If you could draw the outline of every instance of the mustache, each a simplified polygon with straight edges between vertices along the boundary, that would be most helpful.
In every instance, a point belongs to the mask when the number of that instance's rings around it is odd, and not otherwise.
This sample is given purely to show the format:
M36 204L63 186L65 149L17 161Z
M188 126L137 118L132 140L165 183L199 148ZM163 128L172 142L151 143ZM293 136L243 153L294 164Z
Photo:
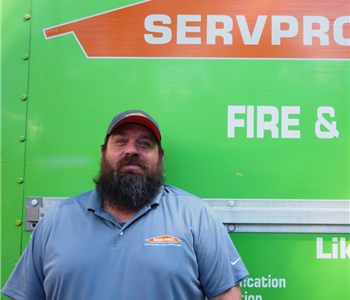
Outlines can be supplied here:
M123 166L130 165L137 165L144 169L148 168L147 167L147 165L138 158L140 157L134 156L127 156L117 162L117 170L120 170Z

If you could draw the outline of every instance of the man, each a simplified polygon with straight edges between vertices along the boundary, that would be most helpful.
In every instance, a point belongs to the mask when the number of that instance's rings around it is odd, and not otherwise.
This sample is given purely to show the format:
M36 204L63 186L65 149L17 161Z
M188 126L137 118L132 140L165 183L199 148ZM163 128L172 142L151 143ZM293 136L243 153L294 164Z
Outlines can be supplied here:
M161 146L161 136L158 124L151 116L139 109L118 114L109 125L104 144L101 149L102 155L100 173L95 179L96 189L63 201L50 210L40 221L34 230L28 246L2 291L7 296L16 300L29 299L96 300L103 299L198 300L206 297L216 300L237 300L241 298L239 283L249 275L224 227L214 216L210 210L200 199L177 188L164 184L163 166L164 152Z

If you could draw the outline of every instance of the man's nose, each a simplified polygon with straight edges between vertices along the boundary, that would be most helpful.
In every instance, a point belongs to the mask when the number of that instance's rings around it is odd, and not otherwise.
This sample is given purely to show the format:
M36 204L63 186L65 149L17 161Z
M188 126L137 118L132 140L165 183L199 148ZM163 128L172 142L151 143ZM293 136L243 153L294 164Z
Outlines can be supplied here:
M134 155L138 155L139 153L136 142L134 142L130 141L126 147L125 151L125 155L130 156Z

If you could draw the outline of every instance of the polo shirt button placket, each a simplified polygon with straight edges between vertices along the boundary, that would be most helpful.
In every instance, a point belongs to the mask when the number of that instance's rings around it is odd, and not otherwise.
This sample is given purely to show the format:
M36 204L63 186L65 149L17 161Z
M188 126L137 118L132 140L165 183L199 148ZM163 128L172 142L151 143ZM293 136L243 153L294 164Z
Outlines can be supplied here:
M124 232L124 231L119 229L118 227L117 229L115 240L115 242L114 246L117 247L121 247L121 241L118 242L119 238L121 238L123 236ZM119 232L117 231L120 230Z

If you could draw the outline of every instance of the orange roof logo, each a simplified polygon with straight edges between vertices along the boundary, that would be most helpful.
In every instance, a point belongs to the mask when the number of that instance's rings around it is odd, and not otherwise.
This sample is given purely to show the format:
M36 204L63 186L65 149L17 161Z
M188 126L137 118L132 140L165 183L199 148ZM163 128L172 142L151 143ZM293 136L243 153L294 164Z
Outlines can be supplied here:
M350 31L349 0L281 0L262 1L258 0L200 0L146 0L140 2L44 29L44 37L48 39L72 33L87 58L167 58L240 59L331 59L349 60Z
M151 243L162 243L160 244L169 243L177 243L181 241L182 240L171 236L158 236L160 237L155 237L145 240Z

